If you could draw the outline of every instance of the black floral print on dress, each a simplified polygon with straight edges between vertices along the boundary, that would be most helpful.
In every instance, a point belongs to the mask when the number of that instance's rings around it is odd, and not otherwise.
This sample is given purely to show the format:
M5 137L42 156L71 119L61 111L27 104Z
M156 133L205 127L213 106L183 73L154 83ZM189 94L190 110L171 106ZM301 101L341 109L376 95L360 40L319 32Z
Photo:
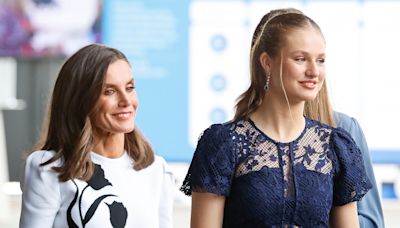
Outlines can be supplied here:
M95 213L98 207L104 199L111 196L115 197L116 195L112 194L108 194L100 195L91 205L87 211L85 215L83 215L82 208L82 201L85 190L90 187L94 190L98 191L107 186L113 186L105 176L104 171L99 164L94 164L94 171L93 176L87 181L87 185L83 189L79 196L79 188L77 184L72 180L76 188L76 193L67 210L67 223L70 228L77 228L78 226L72 218L71 212L73 207L79 199L78 205L80 218L82 226L83 228L88 223ZM110 223L113 228L120 228L125 227L126 222L128 214L125 206L121 203L115 201L111 204L104 203L109 207L110 213Z

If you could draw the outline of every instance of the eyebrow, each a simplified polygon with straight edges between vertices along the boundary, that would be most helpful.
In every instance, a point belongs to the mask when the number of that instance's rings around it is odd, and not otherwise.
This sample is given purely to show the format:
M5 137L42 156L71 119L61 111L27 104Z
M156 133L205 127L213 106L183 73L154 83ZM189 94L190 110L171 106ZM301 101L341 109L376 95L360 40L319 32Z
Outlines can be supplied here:
M113 87L116 85L112 84L106 83L105 82L104 87ZM134 79L131 79L124 84L134 84Z
M310 55L310 53L305 51L297 50L295 51L290 52L291 55L296 54ZM326 56L326 53L319 53L318 56Z

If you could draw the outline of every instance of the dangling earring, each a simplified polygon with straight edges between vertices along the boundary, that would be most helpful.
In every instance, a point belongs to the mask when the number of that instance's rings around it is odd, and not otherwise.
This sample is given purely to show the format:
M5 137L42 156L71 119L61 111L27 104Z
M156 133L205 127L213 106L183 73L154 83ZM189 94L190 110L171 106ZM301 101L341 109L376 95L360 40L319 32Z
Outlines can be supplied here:
M267 91L269 87L270 75L267 71L266 76L266 82L264 86L264 90Z

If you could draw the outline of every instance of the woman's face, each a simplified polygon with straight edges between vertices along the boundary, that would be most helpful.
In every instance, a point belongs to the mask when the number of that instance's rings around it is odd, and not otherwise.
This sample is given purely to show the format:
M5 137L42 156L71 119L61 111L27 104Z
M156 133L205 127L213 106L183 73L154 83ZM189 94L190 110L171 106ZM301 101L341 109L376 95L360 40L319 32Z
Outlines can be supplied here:
M282 81L290 102L295 102L308 101L314 99L317 95L323 84L325 77L325 41L320 31L311 26L309 26L299 29L290 31L286 37L286 42L282 49ZM272 74L273 76L273 83L276 89L282 91L282 86L279 78L280 72L280 58L279 57L272 60L273 65L274 65Z
M92 123L96 130L103 134L106 133L128 133L134 131L134 123L138 101L130 66L125 60L118 60L111 64L110 64L106 73L105 79L101 94L97 102L95 112L92 118Z

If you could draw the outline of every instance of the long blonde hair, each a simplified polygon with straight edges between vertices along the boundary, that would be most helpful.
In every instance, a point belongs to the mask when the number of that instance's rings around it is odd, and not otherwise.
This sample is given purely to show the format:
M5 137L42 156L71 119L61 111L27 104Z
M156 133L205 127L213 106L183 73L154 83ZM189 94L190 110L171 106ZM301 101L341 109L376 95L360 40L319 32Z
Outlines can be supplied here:
M310 18L297 9L289 8L273 10L268 13L261 19L254 32L251 46L250 57L250 86L245 92L238 97L236 106L236 110L234 118L236 120L243 117L247 117L255 111L261 104L265 94L264 86L266 82L265 72L259 60L261 54L265 52L271 57L278 57L282 46L285 41L285 34L296 28L301 28L310 25L321 31L318 25ZM336 126L333 116L333 110L329 99L326 81L323 85L315 100L305 102L304 114L309 117L332 126Z
M328 88L326 80L325 80L316 98L310 101L305 102L304 113L304 115L309 117L312 119L317 120L321 122L329 125L333 127L336 127L336 123L334 119L333 113L333 109L329 98Z

